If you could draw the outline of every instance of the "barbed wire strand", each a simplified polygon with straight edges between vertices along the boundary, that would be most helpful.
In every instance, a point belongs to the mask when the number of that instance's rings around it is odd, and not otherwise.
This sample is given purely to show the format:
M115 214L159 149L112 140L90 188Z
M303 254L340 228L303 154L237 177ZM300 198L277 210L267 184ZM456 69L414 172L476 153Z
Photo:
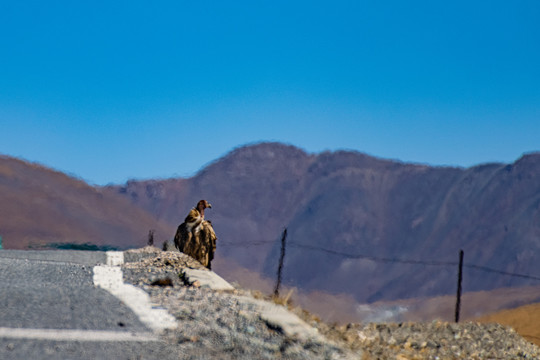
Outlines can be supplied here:
M232 247L237 246L241 247L248 246L254 246L267 245L277 243L274 241L254 241L250 242L230 242L222 243L220 242L218 246L222 246L226 247L230 246Z
M309 245L295 243L291 243L290 246L293 247L301 248L328 253L334 255L340 256L353 259L364 259L373 261L377 262L390 263L396 263L413 264L435 266L456 266L459 264L456 262L428 261L416 260L409 259L389 258L385 258L377 257L369 255L361 254L351 254Z
M458 262L436 261L428 261L408 259L375 257L375 256L360 254L352 254L310 245L290 242L288 246L322 252L351 259L364 259L376 262L389 263L395 263L419 265L434 266L449 266L454 267L458 265ZM516 277L540 281L540 277L535 276L509 272L478 265L470 264L464 264L463 266L470 269L498 274L507 276ZM274 244L278 243L275 241L252 241L254 242L230 243L219 244L219 246L232 246L256 246Z
M529 275L514 273L499 270L483 266L476 265L472 264L464 264L464 267L470 268L481 271L495 273L508 276L524 278L528 279L539 280L540 282L540 277L533 276Z

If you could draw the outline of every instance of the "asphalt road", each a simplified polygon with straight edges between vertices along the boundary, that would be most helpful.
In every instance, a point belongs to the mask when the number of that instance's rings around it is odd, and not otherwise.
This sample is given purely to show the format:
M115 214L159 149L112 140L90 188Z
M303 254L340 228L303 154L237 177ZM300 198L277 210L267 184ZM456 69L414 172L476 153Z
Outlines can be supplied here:
M94 286L93 279L93 267L106 262L105 252L70 251L26 251L0 250L0 359L175 359L179 357L174 346L165 343L140 321L136 314L117 298L104 289Z

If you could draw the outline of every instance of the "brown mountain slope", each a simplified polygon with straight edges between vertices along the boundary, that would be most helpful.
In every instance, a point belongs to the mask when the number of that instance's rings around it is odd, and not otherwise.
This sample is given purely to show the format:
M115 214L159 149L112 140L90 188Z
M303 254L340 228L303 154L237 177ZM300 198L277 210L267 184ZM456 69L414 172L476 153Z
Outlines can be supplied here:
M420 166L395 164L385 168L379 165L357 166L351 163L324 176L317 177L299 210L289 224L291 238L299 242L351 254L363 254L381 259L413 259L440 262L457 262L459 248L465 251L467 265L486 266L514 273L539 275L540 265L534 258L540 247L540 154L525 156L512 165L486 165L468 169L428 168ZM292 284L302 284L303 288L316 289L322 281L326 284L326 289L337 293L346 291L361 278L361 285L354 288L355 297L362 301L435 295L454 292L456 267L407 264L391 261L375 261L368 257L353 259L303 248L291 248L287 255L288 281ZM470 291L531 284L529 280L487 273L467 268L465 288ZM270 273L273 265L270 260L266 272ZM275 246L273 256L278 254Z
M240 260L241 265L260 272L272 244L251 246L255 242L273 242L297 209L302 191L305 172L313 157L292 146L269 144L262 144L237 149L206 167L194 177L189 179L173 179L161 181L132 181L121 187L109 187L107 191L123 194L131 199L133 203L154 214L160 219L178 226L192 207L201 199L206 198L214 205L205 215L218 230L219 251L217 255ZM227 246L227 244L247 244L247 246Z
M156 239L162 239L170 233L172 228L156 220L154 216L134 206L125 198L96 189L79 180L35 164L8 157L2 156L0 160L0 233L5 248L20 249L32 246L41 246L52 243L90 243L98 245L110 245L122 248L140 246L146 243L149 229L156 229Z
M107 191L124 194L137 205L172 224L178 225L191 207L201 198L209 199L215 207L206 216L212 220L219 237L218 256L232 258L241 265L269 277L274 277L279 251L279 237L284 226L289 230L289 246L286 251L284 277L285 284L309 291L321 290L352 295L360 302L450 294L454 293L459 249L465 250L465 291L487 290L502 287L531 285L532 280L482 271L472 265L488 267L507 272L540 276L540 262L533 260L540 249L540 153L525 155L513 164L487 164L466 169L417 165L379 159L355 152L339 151L310 155L295 147L274 143L264 143L238 148L205 168L193 178L156 181L129 182L126 186L110 187ZM401 263L394 259L418 260L429 263ZM345 254L325 252L321 248Z
M476 321L487 323L497 323L509 326L513 328L523 337L529 341L539 346L540 346L540 303L536 303L513 309L504 310L478 318Z
M540 246L540 153L525 155L513 164L489 164L466 169L417 165L379 159L355 152L339 151L312 155L292 146L274 143L263 143L239 148L206 167L192 178L127 182L125 186L94 188L80 181L42 167L6 157L0 158L0 233L6 247L17 248L52 242L89 242L127 247L144 244L149 229L155 228L158 246L164 238L172 238L176 227L199 199L206 198L214 204L206 217L212 220L219 238L217 258L232 259L240 265L271 279L275 277L281 230L286 226L289 232L284 271L284 285L300 288L303 292L319 291L352 295L358 303L454 294L459 249L465 249L465 269L464 292L538 284L536 280L483 271L476 266L490 267L506 272L540 276L540 262L534 260ZM227 261L216 262L216 271L225 274Z

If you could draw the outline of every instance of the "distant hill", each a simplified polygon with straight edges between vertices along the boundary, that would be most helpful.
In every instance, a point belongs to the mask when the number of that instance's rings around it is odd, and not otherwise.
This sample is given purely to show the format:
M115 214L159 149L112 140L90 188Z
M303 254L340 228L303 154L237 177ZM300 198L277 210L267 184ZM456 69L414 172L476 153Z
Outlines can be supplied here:
M506 272L540 276L540 262L536 261L540 246L540 153L527 154L512 164L486 164L468 168L434 167L380 159L356 152L342 151L311 154L292 146L275 143L263 143L238 148L207 166L193 177L161 180L130 181L122 185L94 188L78 180L38 166L9 158L0 158L0 232L6 246L20 248L35 243L73 241L126 246L144 244L149 228L155 228L158 247L163 239L170 238L189 210L203 197L214 205L205 215L213 224L219 238L215 271L227 275L227 260L267 278L274 279L279 253L279 238L284 227L288 228L288 245L285 258L284 285L300 288L304 293L313 291L346 295L361 303L397 299L449 295L455 292L457 266L445 263L457 263L459 249L465 250L464 292L539 284L535 280L488 272L477 267L486 267Z
M153 215L133 205L125 198L90 186L82 181L39 165L8 157L0 156L0 235L3 239L3 248L20 249L32 247L38 248L67 243L80 244L81 248L93 248L89 244L106 247L123 248L138 247L146 244L149 230L154 228L156 240L170 235L171 229L167 224L157 221Z
M153 214L159 219L177 226L182 222L189 211L201 199L208 199L214 208L206 210L205 216L212 221L217 232L219 244L218 256L231 257L238 260L241 265L260 272L272 246L249 246L253 242L273 242L298 210L301 199L305 173L313 156L295 147L278 144L261 144L236 149L226 156L217 160L204 168L194 177L187 179L152 180L144 181L129 181L126 185L107 188L110 193L123 195L139 207ZM228 244L249 244L246 246L225 246Z
M218 255L234 259L239 265L273 278L277 267L280 234L284 226L288 228L290 245L286 251L284 283L308 291L322 290L330 292L352 294L359 302L451 294L455 292L457 266L436 266L379 261L373 259L414 259L429 262L457 262L459 249L465 250L465 263L513 273L540 275L540 262L536 261L540 248L540 153L527 154L512 164L485 164L469 168L434 167L380 159L350 151L325 152L320 154L309 154L295 147L276 143L264 143L238 148L209 165L192 178L143 181L132 181L123 186L109 187L109 191L126 196L137 206L172 224L180 224L185 213L201 198L209 199L214 206L206 215L212 220L219 237ZM531 285L532 280L465 268L464 291L488 290L502 287ZM306 245L353 255L365 255L369 257L355 259L298 246Z

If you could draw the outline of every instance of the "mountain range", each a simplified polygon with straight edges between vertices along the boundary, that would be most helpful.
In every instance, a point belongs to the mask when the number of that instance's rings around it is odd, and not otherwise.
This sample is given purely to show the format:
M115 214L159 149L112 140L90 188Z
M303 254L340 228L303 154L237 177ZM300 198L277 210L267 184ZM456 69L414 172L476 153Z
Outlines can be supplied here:
M464 250L463 291L474 291L539 284L535 277L540 277L540 262L536 260L540 249L540 153L526 154L511 164L491 163L468 168L427 166L377 158L353 151L340 151L311 154L293 146L279 143L260 143L237 148L206 166L193 177L129 181L125 184L103 187L92 187L80 180L38 165L8 157L0 157L0 234L4 239L4 247L23 248L64 242L77 243L93 243L124 248L144 245L150 228L155 230L156 244L170 239L187 213L200 199L207 199L214 206L205 214L212 222L218 236L215 271L227 274L229 264L242 267L264 278L273 279L277 270L283 229L288 228L282 281L284 285L306 291L320 291L351 296L358 302L367 302L454 294L459 250Z

